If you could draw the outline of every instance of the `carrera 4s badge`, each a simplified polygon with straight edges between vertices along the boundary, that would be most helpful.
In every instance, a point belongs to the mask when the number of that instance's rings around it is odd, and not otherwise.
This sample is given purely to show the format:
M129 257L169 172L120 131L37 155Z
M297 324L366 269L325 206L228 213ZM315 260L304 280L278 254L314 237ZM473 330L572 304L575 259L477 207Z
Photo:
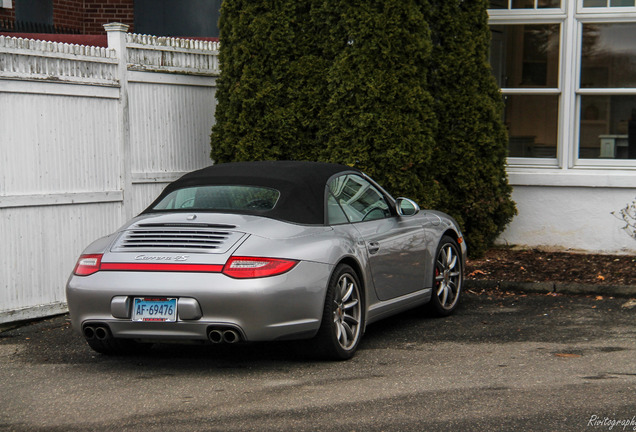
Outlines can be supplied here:
M178 261L180 262L189 260L189 255L166 256L150 255L145 255L143 254L135 256L135 260L146 261Z

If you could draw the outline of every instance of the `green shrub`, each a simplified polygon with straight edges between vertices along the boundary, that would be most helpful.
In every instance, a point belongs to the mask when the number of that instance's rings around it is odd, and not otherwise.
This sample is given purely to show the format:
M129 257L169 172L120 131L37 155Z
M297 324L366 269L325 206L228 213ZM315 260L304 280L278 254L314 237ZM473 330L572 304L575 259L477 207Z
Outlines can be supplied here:
M426 194L425 185L431 187L432 181L426 176L420 178L417 174L418 167L429 165L435 120L431 107L432 100L427 90L426 69L431 47L428 25L417 2L406 0L359 0L328 2L329 7L341 16L331 27L328 39L334 52L333 61L327 75L329 99L323 110L324 128L319 131L319 139L324 145L320 157L324 160L345 163L361 169L376 179L395 195L409 196L429 205L433 203L431 194Z
M287 0L254 2L245 0L224 0L221 12L221 76L218 80L216 118L211 137L212 147L211 156L216 162L274 159L334 161L356 166L375 178L394 195L412 197L424 207L439 208L453 215L464 229L470 251L477 255L490 246L516 212L505 170L507 139L502 120L502 98L486 61L490 35L487 23L487 0L335 0L328 2L317 0Z
M429 19L432 28L434 45L429 76L430 91L433 97L438 126L430 168L441 189L437 207L455 217L463 228L471 255L480 255L489 247L516 213L505 169L505 161L507 153L507 134L502 121L503 101L487 60L490 36L487 20L487 0L432 0L431 15Z
M222 3L220 25L221 37L220 65L222 72L217 84L216 122L213 127L211 139L212 145L211 158L218 162L257 160L292 159L303 149L313 147L318 124L318 107L315 101L324 96L324 69L329 65L317 48L316 30L312 29L310 14L313 7L312 2L288 0L254 2L245 0L229 0Z

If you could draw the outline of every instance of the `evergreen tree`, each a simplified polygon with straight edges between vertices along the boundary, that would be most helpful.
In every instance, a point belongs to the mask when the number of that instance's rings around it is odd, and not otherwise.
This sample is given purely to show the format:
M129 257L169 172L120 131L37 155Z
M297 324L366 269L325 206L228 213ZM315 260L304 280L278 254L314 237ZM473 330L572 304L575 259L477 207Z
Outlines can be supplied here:
M212 129L211 141L212 147L211 158L218 162L253 160L297 159L308 149L315 151L315 138L319 120L318 113L320 97L325 97L325 69L328 63L317 48L320 30L312 28L311 12L314 1L276 0L267 0L256 2L245 0L229 0L222 3L220 23L220 65L222 72L217 82L217 96L216 122ZM309 153L306 159L316 155Z
M516 213L505 169L507 150L507 135L502 119L503 101L487 60L490 37L487 13L488 0L432 0L430 21L433 34L433 50L429 80L429 89L435 101L434 106L438 121L438 126L430 169L440 186L438 207L455 217L463 228L471 254L480 255L490 246Z
M420 4L413 0L343 0L324 3L336 18L329 27L327 52L333 60L327 76L329 99L323 110L324 128L319 131L319 139L324 144L321 159L356 166L375 178L393 194L411 197L426 205L433 204L432 181L428 175L418 177L417 168L430 164L430 158L435 120L431 107L431 98L427 91L426 68L431 49L429 29Z
M285 0L254 2L246 0L224 0L221 13L221 76L218 80L216 122L212 132L212 158L217 162L274 159L317 160L338 162L356 166L375 178L394 195L414 198L424 207L439 208L454 216L463 228L471 254L478 255L491 245L516 212L505 172L507 137L502 121L503 102L487 61L490 36L487 20L487 0Z

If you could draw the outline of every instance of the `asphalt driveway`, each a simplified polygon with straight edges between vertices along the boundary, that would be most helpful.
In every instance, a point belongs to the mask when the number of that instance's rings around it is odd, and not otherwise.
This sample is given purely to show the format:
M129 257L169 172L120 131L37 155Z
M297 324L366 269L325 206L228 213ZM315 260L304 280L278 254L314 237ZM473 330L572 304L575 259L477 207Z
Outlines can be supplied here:
M150 355L130 357L108 357L93 353L80 337L70 331L67 315L37 322L0 333L0 430L17 431L37 430L56 431L94 430L111 431L161 430L192 431L451 431L464 430L569 431L636 430L636 302L627 299L535 294L496 294L468 292L457 314L444 320L425 317L419 309L370 326L355 359L345 362L320 362L304 356L299 345L286 343L203 347L189 346L156 346Z

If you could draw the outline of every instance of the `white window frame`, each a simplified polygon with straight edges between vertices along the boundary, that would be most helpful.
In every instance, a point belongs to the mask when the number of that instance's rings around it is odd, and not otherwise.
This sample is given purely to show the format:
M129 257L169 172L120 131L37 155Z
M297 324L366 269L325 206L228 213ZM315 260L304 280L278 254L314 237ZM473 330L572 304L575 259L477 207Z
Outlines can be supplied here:
M12 8L12 0L1 0L0 7L9 9Z
M636 183L636 160L578 159L579 149L580 94L610 94L610 89L580 89L581 44L582 24L590 22L636 22L636 7L582 8L583 0L562 0L561 9L489 9L489 25L540 24L560 23L559 88L560 95L559 108L557 151L557 159L527 158L508 158L507 171L511 185L589 187L610 187L633 188ZM551 89L502 89L503 94L521 93L526 94L549 94ZM616 94L636 94L636 89L619 89Z
M580 13L599 14L604 14L613 13L619 16L625 13L633 12L636 6L618 7L613 7L609 6L605 7L583 7L584 0L575 0L577 3L577 13L582 14ZM608 5L611 0L607 0ZM574 1L572 0L564 0L567 1Z
M605 159L597 158L593 159L579 158L580 124L581 96L590 95L627 95L625 96L636 95L636 87L628 88L580 88L580 73L582 61L582 43L583 25L590 23L599 24L632 23L636 26L636 7L624 8L585 8L589 9L600 9L595 13L576 14L576 62L576 79L572 80L571 84L575 108L573 119L573 131L572 150L570 154L570 168L577 168L598 169L598 168L636 170L636 159ZM604 12L603 11L628 8L630 13L623 13L619 14ZM582 0L579 0L579 5L582 5Z
M537 13L537 10L530 10L533 14L527 14L529 10L517 9L510 10L492 10L488 12L504 11L505 14L490 15L489 25L522 25L545 24L556 24L560 25L559 39L558 76L557 88L501 88L502 96L513 95L557 95L559 99L557 112L562 114L564 107L563 86L564 80L563 59L565 20L566 16L562 9L537 9L545 12ZM549 168L562 166L563 161L563 149L562 132L564 115L559 115L557 126L557 153L556 158L536 158L508 157L507 162L510 167L521 167L528 166ZM522 11L527 13L516 13Z
M542 11L542 15L545 15L545 13L561 13L565 11L566 4L571 0L561 0L561 8L538 8L538 0L534 0L534 8L512 8L512 0L508 0L508 9L489 9L489 13L491 17L499 14L503 14L507 16L513 13L516 15L531 14L535 14L539 11Z

